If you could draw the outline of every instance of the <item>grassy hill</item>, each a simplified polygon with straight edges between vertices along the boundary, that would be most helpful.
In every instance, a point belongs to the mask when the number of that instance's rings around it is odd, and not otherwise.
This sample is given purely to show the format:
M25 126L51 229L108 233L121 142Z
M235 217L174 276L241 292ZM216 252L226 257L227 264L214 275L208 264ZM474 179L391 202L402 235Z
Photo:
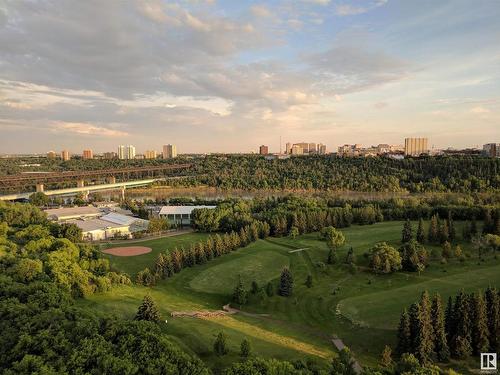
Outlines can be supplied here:
M145 294L149 293L155 299L168 323L162 328L190 352L197 355L211 365L222 365L238 359L239 344L245 336L252 342L255 353L261 356L288 359L312 359L323 365L336 354L330 340L333 335L342 338L362 364L375 364L385 344L395 345L395 330L401 310L420 297L421 291L438 292L445 298L462 289L472 291L492 285L500 286L500 261L490 256L483 262L477 262L469 243L461 243L462 249L471 256L463 264L454 258L444 265L437 260L432 261L430 267L420 274L401 272L391 275L375 275L366 269L367 261L362 254L377 242L384 241L399 247L402 222L385 222L367 226L354 226L342 230L348 243L339 250L339 259L341 263L351 245L356 255L359 272L352 274L346 265L321 266L320 262L326 262L327 250L325 243L319 240L317 234L302 235L297 238L272 238L257 241L247 247L202 265L187 269L151 288L136 286L115 288L110 292L93 296L80 302L92 309L113 312L131 319ZM270 280L277 287L280 271L286 264L291 268L295 281L294 296L287 298L273 296L262 301L256 296L251 296L249 304L242 309L251 315L237 315L210 319L170 318L170 312L192 310L217 310L230 301L232 291L239 274L248 289L253 279L263 286ZM212 355L212 345L215 335L222 330L227 334L231 353L221 359ZM135 272L139 269L137 257L115 259L111 256L113 266L122 271ZM190 234L157 241L155 255L159 249L172 248L172 241L198 241L202 235ZM308 289L304 284L308 273L313 276L314 287ZM154 255L148 253L150 266L154 263ZM305 249L294 253L293 249ZM137 243L141 246L149 246L144 243Z

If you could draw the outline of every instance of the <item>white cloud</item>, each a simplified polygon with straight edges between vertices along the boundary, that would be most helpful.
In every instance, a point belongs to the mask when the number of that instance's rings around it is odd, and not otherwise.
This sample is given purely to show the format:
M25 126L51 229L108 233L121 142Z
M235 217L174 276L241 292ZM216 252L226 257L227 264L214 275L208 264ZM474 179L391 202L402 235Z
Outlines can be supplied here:
M336 14L339 16L346 16L357 15L361 14L366 13L374 9L382 6L386 4L388 0L378 0L366 5L340 4L336 6Z
M484 114L492 112L488 109L484 107L480 106L477 106L470 109L471 114L472 113L479 114Z
M52 130L58 132L63 131L73 133L80 135L96 136L103 137L125 137L129 135L127 132L117 130L95 125L86 123L82 123L68 122L57 121L52 123Z

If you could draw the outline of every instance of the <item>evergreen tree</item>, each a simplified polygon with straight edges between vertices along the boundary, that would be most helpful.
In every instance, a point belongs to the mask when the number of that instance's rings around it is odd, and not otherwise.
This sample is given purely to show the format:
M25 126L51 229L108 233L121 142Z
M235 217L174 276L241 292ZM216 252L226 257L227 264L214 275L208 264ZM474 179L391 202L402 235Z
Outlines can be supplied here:
M278 293L279 295L287 297L292 295L293 291L293 277L288 267L285 267L282 271L280 279L280 283Z
M447 222L443 220L442 222L441 220L438 229L438 238L440 243L443 243L448 241L449 239L449 230Z
M447 339L445 327L445 319L440 295L436 294L433 299L432 304L432 325L434 329L434 350L436 354L439 361L444 362L448 360L450 355L449 348L447 343Z
M449 234L449 239L451 242L455 240L456 238L456 231L454 223L452 216L451 211L448 211L448 218L447 222Z
M404 309L401 316L398 328L398 342L396 350L397 354L401 356L403 353L407 353L412 351L412 342L410 326L410 318L406 309Z
M442 245L442 254L443 258L448 259L452 257L452 253L451 244L447 241L445 241Z
M453 303L453 302L451 295L448 299L447 306L445 312L445 329L447 340L448 346L449 346L452 340L452 339L456 334L456 326L454 318Z
M419 328L420 322L419 324L420 314L420 305L417 303L413 303L410 307L408 313L409 317L410 333L410 341L408 347L408 353L415 353L418 345L418 339L420 327Z
M429 364L432 360L432 354L434 351L434 331L432 323L430 296L426 290L422 294L419 306L418 325L417 323L418 329L416 339L415 354L422 364Z
M227 347L226 340L226 336L223 332L219 332L217 336L213 346L215 354L220 357L226 355L229 351Z
M251 293L255 295L259 290L260 289L257 282L254 280L253 282L252 280L251 287Z
M164 273L166 277L171 277L174 273L174 268L171 255L169 254L165 256L164 255L165 264Z
M468 296L462 291L456 296L453 310L455 330L454 336L452 338L450 348L453 355L458 358L463 358L471 354L472 349L471 346L471 326Z
M437 215L433 215L430 222L428 234L428 240L430 243L434 243L438 241L438 237L439 220Z
M237 304L241 306L247 303L247 292L244 287L241 278L241 276L239 276L238 282L234 290L232 300Z
M305 284L308 287L306 288L311 288L313 285L313 280L312 275L309 274L307 277Z
M332 366L330 374L333 375L358 375L354 367L354 360L350 351L348 347L344 347L340 352L338 357L333 359Z
M266 286L266 293L268 297L272 297L274 294L274 287L272 283L270 282L268 282Z
M487 209L486 209L484 213L484 218L482 234L494 233L495 229L495 224L493 218L492 220L491 210Z
M474 216L471 222L470 232L470 236L471 238L476 236L478 233L478 229L476 219Z
M354 251L352 247L350 247L346 256L345 261L346 264L350 264L355 263L355 260Z
M404 224L402 232L402 243L404 243L408 242L413 239L412 227L411 223L409 219L407 219Z
M245 338L245 339L242 340L240 347L240 356L244 358L248 358L251 354L252 350L250 341Z
M454 256L458 259L460 259L462 257L463 253L462 249L461 249L460 245L456 245L454 252Z
M481 292L472 295L471 300L472 320L471 318L472 326L472 346L473 354L478 355L483 352L487 352L489 348L489 343L488 336L489 332L488 327L488 321L487 317L486 304L483 296Z
M489 338L490 350L493 352L499 352L500 342L500 297L496 289L491 287L488 287L485 293L485 298L487 309L487 322L488 326Z
M145 295L143 301L139 307L134 320L144 320L148 321L157 322L161 320L161 316L157 306L153 299L152 299L150 295Z
M157 257L155 263L155 274L159 277L163 279L165 276L165 271L166 265L165 258L162 252Z
M333 264L337 263L337 254L335 249L334 248L330 248L328 253L327 262L329 264Z
M424 227L424 222L422 218L420 218L418 226L416 235L416 239L420 244L424 244L426 239Z

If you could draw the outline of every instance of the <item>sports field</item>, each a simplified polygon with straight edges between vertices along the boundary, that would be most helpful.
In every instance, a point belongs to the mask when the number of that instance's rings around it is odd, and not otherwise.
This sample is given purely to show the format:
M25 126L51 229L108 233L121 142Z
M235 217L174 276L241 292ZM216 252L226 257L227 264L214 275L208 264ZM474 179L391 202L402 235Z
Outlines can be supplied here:
M500 261L490 256L483 262L478 263L469 244L461 243L462 248L472 256L463 263L453 258L445 266L434 260L422 274L401 272L391 275L377 276L365 269L367 261L363 255L375 242L385 241L399 247L402 222L387 222L366 226L354 226L342 230L348 243L339 250L339 260L343 260L348 249L352 246L357 258L358 272L352 275L344 264L322 267L317 262L326 262L327 246L314 234L303 235L294 240L290 238L271 238L257 241L247 247L204 264L185 270L152 288L137 286L114 288L111 292L95 295L82 302L93 309L116 313L132 319L144 295L150 293L169 322L162 328L188 351L199 356L210 365L223 364L238 359L238 347L244 336L252 342L255 354L265 357L296 359L312 359L322 365L336 354L329 340L333 335L340 337L354 352L357 359L363 364L375 364L385 344L395 344L395 330L401 310L417 299L424 289L441 293L444 299L462 289L472 291L492 285L500 286ZM170 311L217 310L230 301L230 296L239 274L248 289L253 279L263 286L270 280L277 286L280 271L285 264L291 268L295 281L294 296L287 298L273 296L262 301L253 295L243 310L254 315L235 315L215 319L169 318ZM163 240L154 247L147 241L135 245L153 247L153 253L130 258L124 257L111 263L119 269L128 272L141 269L135 261L142 257L151 257L148 266L152 265L158 250L172 247L171 241L186 244L204 237L200 234L190 234ZM221 329L228 335L231 353L221 359L211 354L214 337ZM304 284L308 273L313 276L314 286L309 289ZM308 248L292 254L289 250Z

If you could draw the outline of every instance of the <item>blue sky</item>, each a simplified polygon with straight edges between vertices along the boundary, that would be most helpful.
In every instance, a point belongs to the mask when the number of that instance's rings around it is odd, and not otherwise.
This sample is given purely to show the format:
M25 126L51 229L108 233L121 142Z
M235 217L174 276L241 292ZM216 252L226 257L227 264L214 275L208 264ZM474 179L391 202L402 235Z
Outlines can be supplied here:
M247 151L256 150L260 144L268 144L274 152L279 149L279 136L286 142L323 142L332 150L344 143L376 144L381 143L401 144L406 136L426 136L435 147L470 147L500 141L500 1L411 1L379 0L353 1L320 0L242 1L205 0L165 1L44 1L0 0L0 153L33 152L68 149L77 154L89 146L97 152L115 149L119 144L134 144L140 153L148 149L160 149L163 143L176 143L180 152Z

